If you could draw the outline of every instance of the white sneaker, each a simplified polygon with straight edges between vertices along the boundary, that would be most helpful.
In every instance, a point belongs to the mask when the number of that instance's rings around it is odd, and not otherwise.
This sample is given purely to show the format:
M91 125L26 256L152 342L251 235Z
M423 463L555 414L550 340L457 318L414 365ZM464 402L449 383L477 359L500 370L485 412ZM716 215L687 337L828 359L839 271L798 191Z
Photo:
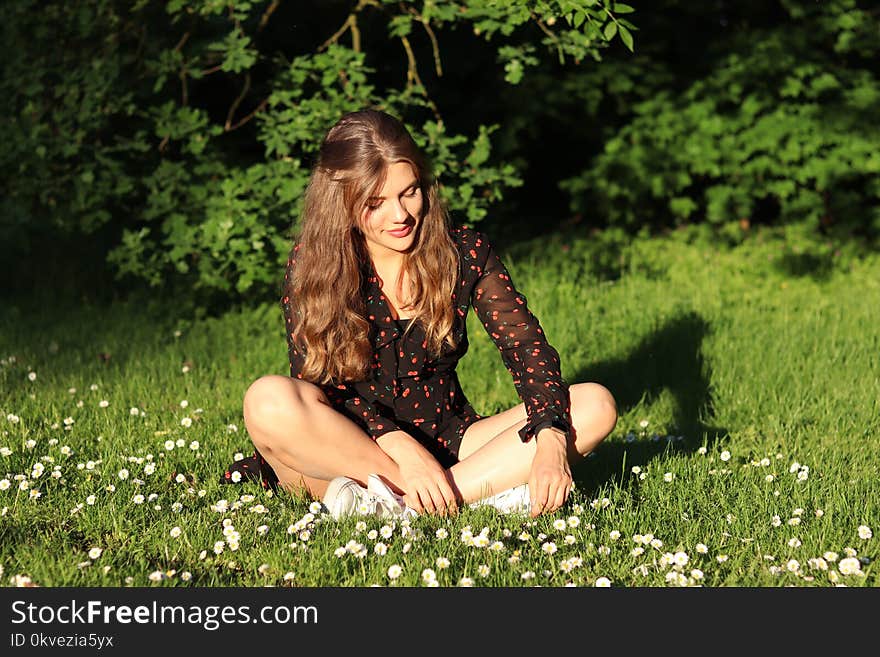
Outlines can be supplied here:
M477 508L485 506L489 506L493 507L501 513L506 514L514 513L523 514L529 514L531 507L530 494L528 484L521 484L469 504L469 508Z
M349 477L342 476L331 480L322 502L332 517L337 520L343 517L351 515L371 516L389 518L411 518L419 516L416 512L405 504L402 497L393 492L377 475L371 474L368 478L368 487L365 488Z

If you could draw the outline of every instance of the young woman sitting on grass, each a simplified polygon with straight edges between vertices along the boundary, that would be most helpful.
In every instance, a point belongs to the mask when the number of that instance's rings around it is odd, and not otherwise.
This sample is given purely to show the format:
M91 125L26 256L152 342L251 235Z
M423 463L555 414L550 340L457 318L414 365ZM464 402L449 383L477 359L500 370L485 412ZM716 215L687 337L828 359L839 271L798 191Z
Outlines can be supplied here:
M244 421L256 451L254 457L237 462L224 474L227 482L258 474L265 485L304 490L322 501L334 518L357 513L389 516L424 513L445 515L463 504L493 506L502 511L530 512L532 516L555 511L567 500L572 486L571 465L592 451L614 428L618 414L610 391L595 383L565 385L558 356L484 234L468 228L451 226L424 156L402 124L386 113L367 110L344 115L326 134L307 189L301 229L288 261L282 297L291 376L266 375L251 384L244 397ZM475 412L459 385L455 367L468 348L465 319L471 305L499 351L523 403L487 418Z

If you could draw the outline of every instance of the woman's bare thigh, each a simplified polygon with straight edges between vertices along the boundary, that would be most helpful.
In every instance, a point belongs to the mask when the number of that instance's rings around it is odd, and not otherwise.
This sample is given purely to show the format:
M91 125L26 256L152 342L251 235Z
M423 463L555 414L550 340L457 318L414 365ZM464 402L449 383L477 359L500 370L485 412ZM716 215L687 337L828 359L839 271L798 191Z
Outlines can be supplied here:
M518 424L524 424L527 419L527 415L524 404L520 403L512 408L474 422L465 430L458 455L459 460L465 459L507 429Z

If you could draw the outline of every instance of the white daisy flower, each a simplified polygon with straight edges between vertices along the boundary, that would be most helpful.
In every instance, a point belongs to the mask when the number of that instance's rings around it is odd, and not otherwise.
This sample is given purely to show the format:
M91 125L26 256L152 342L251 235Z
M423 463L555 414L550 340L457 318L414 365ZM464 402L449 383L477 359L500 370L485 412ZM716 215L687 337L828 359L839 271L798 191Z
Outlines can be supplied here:
M838 567L839 570L842 575L853 575L861 571L861 563L856 557L846 557L839 562Z

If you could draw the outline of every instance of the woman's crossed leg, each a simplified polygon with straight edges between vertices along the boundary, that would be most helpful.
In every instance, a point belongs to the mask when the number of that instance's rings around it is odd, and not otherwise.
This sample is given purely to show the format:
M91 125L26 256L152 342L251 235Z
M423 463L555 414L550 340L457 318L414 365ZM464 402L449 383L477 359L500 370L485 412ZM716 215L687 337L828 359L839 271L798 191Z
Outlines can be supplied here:
M331 480L339 476L347 476L363 484L370 474L377 474L400 493L405 493L399 470L394 460L354 422L335 410L319 387L308 382L279 375L269 375L259 379L250 386L244 397L244 416L246 428L256 448L275 472L281 486L292 491L304 489L319 499L323 497ZM475 422L465 432L460 449L458 462L448 470L450 481L465 504L486 496L527 482L535 450L535 439L522 444L517 431L526 423L526 412L523 403L510 409ZM591 452L614 428L618 416L612 395L602 386L592 382L570 385L572 436L568 450L569 463L573 464Z

